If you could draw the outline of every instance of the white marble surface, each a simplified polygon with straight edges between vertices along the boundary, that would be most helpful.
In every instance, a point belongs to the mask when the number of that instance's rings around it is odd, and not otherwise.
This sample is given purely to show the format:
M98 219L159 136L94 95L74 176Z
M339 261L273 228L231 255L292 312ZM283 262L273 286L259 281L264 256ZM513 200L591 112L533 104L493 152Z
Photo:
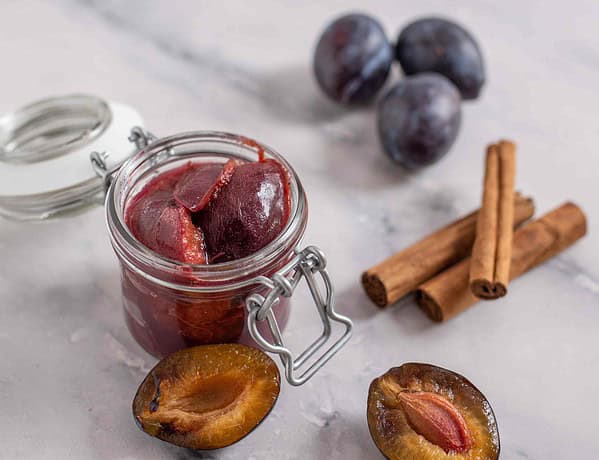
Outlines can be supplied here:
M405 1L342 2L257 0L250 2L139 1L47 2L3 1L0 6L0 55L2 59L0 113L41 97L76 92L89 92L137 106L154 132L164 134L197 129L217 129L243 133L265 141L286 155L300 174L309 193L311 218L305 241L325 249L337 287L339 309L355 318L356 334L348 346L312 382L300 388L284 387L275 411L248 439L226 450L200 455L159 442L137 430L129 406L137 385L153 362L131 339L122 319L117 262L109 246L102 208L74 218L38 225L0 221L0 457L36 459L379 459L367 430L365 404L369 382L392 366L409 361L431 362L464 373L489 397L500 425L503 459L590 459L599 456L599 334L599 224L597 126L599 66L599 4L595 1ZM352 9L366 10L381 18L392 37L404 22L424 14L442 14L457 18L471 29L484 48L489 78L480 100L464 105L463 127L455 147L443 161L417 174L407 175L387 161L378 147L373 110L344 111L328 103L316 89L309 64L314 43L323 25L337 14ZM566 253L513 283L509 298L474 308L445 325L431 324L409 299L383 312L370 305L357 281L362 270L456 216L477 206L484 144L505 135L519 141L518 188L535 196L540 214L570 198L580 204L590 217L589 235ZM297 343L314 319L306 296L296 303L287 337Z

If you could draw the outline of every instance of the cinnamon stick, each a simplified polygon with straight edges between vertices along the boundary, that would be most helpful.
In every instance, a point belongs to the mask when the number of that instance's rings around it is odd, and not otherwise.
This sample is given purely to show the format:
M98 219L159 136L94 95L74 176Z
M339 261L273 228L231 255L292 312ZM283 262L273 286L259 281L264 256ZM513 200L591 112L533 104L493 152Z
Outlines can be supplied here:
M477 211L476 211L446 226L366 271L362 274L362 283L366 293L373 302L380 307L384 307L395 302L407 294L413 291L421 284L470 254L476 231ZM518 225L527 220L534 214L534 205L532 199L516 194L514 202L514 225Z
M574 204L568 202L540 218L518 229L514 235L509 278L513 279L535 267L566 249L586 234L586 218L582 210ZM471 260L469 257L421 285L416 292L416 301L428 316L434 321L440 322L448 320L476 303L479 299L473 295L469 287L469 268Z
M502 141L487 148L483 196L481 209L478 215L475 240L472 251L472 258L470 266L470 288L474 295L482 299L495 299L506 295L508 287L513 234L514 194L515 159L515 145L508 141Z

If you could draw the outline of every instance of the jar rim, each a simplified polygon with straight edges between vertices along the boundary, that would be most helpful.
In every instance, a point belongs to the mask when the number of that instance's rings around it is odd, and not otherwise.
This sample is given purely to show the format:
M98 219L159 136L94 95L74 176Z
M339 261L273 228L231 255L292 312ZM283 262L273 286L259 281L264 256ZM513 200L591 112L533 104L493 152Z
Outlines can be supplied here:
M106 218L112 245L121 260L131 269L147 279L166 287L194 292L217 292L246 286L248 282L264 274L270 265L297 247L305 230L307 218L307 202L304 190L298 175L284 157L267 145L248 137L231 133L215 131L193 131L176 134L158 139L139 151L120 168L108 191L106 198ZM194 159L194 153L178 154L176 148L190 144L203 142L217 144L228 151L212 152L209 147L204 153L208 153L215 157L239 157L242 151L247 155L251 152L257 156L261 150L266 158L277 160L287 171L291 197L291 208L289 218L282 232L263 248L250 255L240 259L214 264L187 264L164 257L148 248L135 238L125 221L126 208L132 196L130 192L136 181L136 172L141 179L140 168L150 162L153 167L183 158ZM172 278L182 274L182 268L187 278L201 280L201 284L184 284L173 281ZM168 275L166 279L153 274L157 271ZM141 267L151 267L153 273L149 273Z

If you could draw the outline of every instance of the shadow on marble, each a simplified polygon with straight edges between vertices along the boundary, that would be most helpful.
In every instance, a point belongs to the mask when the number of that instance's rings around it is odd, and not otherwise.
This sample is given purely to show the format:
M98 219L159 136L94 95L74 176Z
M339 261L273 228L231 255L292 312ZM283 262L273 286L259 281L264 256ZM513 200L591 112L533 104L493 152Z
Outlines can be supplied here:
M369 191L380 189L387 189L390 187L407 185L415 175L388 161L385 157L374 158L354 156L351 160L344 168L339 168L337 163L340 159L330 159L331 167L331 178L335 181L347 187L357 187Z
M315 124L336 121L347 115L348 109L334 103L321 93L314 78L311 68L302 65L280 69L275 72L259 78L259 88L265 108L270 109L272 114L288 122Z
M387 308L389 319L398 323L398 332L405 334L415 335L439 326L438 324L431 321L426 315L417 305L412 295L408 295L397 303Z
M409 329L410 332L417 333L435 326L418 307L411 294L401 299L396 303L384 308L380 308L374 305L367 297L362 288L358 283L349 288L336 294L336 307L338 311L348 316L359 324L360 321L371 319L377 315L387 315L392 321L396 321L401 323L403 327Z
M332 125L327 127L326 143L323 148L322 159L329 181L343 187L358 188L366 191L384 189L395 186L408 184L418 177L418 172L407 170L401 166L392 162L385 154L380 145L374 121L368 113L367 118L355 116L341 124Z
M349 417L337 416L323 426L318 433L319 442L317 451L319 455L315 458L338 460L352 458L359 458L365 460L377 460L381 458L381 455L373 442L369 432L367 421L364 412L364 416L358 417Z
M63 236L64 230L60 231L60 223L55 226L56 221L25 222L21 222L0 217L0 240L3 245L9 246L11 251L15 251L16 249L27 250L34 246L39 247L44 247L47 245L54 245L58 243L57 235ZM25 247L21 246L24 241L30 243L30 247Z
M220 449L212 451L196 451L189 449L185 449L180 447L172 446L168 446L170 453L174 456L171 458L178 460L195 460L199 459L208 460L215 460L219 458L219 452L223 452L225 449Z
M348 289L342 290L336 293L336 298L335 303L337 311L345 315L349 316L352 320L357 321L369 319L381 313L383 310L377 307L370 301L359 283L356 283L351 285Z

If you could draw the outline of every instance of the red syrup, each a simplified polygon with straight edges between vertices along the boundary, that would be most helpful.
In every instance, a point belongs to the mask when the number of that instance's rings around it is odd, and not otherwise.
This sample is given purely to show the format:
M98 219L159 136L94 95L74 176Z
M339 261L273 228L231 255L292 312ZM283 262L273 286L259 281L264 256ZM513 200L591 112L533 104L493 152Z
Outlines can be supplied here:
M264 147L253 139L242 137L241 140L245 146L250 147L248 148L256 149L258 154L258 161L261 162L265 161L265 154Z

